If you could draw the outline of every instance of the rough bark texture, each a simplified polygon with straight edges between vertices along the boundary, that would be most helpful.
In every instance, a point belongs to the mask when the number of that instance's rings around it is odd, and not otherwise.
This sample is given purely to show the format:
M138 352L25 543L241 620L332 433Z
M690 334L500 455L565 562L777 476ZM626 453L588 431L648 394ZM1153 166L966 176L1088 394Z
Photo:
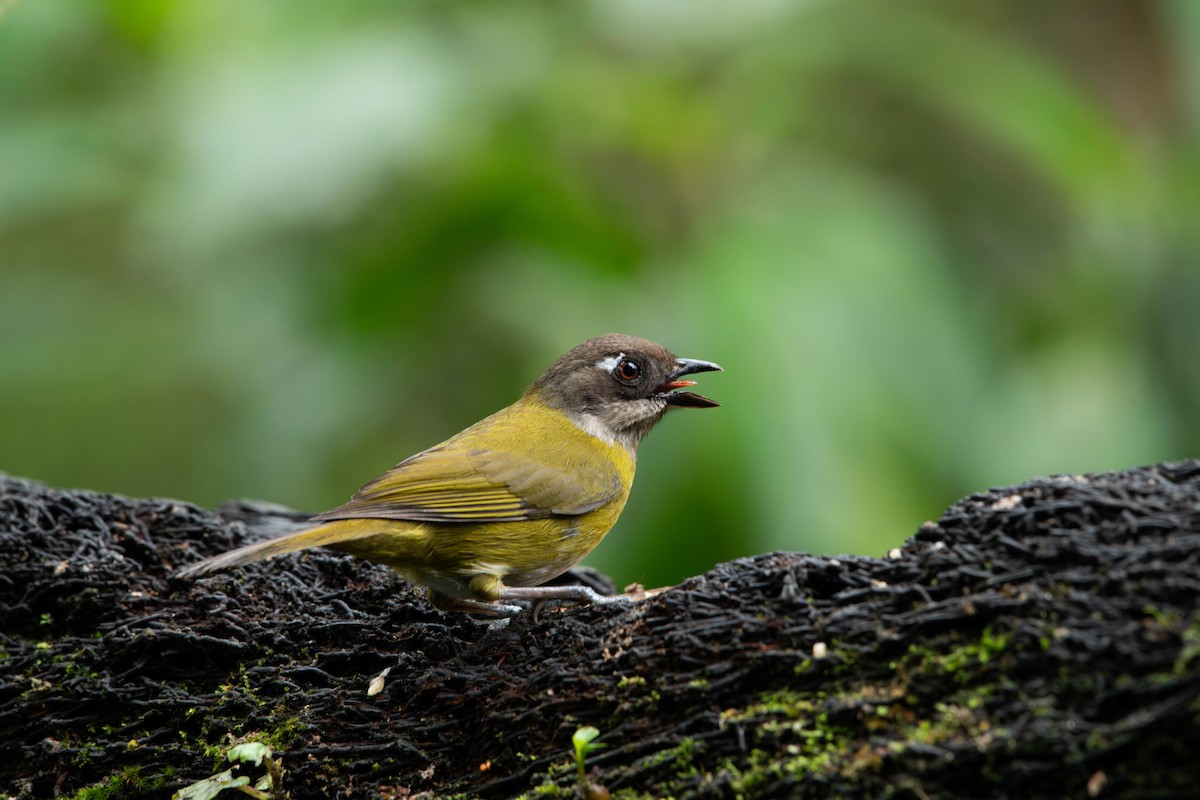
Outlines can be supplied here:
M821 558L782 552L731 562L635 606L526 613L501 630L437 612L383 568L320 551L188 583L172 579L172 569L286 522L286 515L248 509L224 516L180 502L57 490L0 476L0 791L19 798L52 796L158 798L227 767L223 755L234 740L266 740L281 756L284 789L294 798L444 796L572 796L577 792L570 737L581 724L597 726L607 747L587 755L590 778L619 797L1195 797L1200 737L1200 461L1096 475L1042 479L965 498L886 558ZM383 692L368 696L368 682L387 667Z

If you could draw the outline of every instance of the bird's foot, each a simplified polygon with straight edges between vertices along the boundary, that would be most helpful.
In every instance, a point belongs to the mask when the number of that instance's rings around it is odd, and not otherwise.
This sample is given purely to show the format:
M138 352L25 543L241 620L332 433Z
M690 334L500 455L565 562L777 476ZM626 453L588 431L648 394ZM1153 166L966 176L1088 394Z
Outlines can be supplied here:
M586 605L628 605L659 593L661 589L647 591L639 586L633 586L626 593L612 596L601 594L588 586L571 584L530 587L502 587L495 602L460 598L444 598L437 606L443 610L490 618L486 623L491 630L505 627L512 618L532 606L535 617L542 608L557 601Z
M631 595L623 595L608 596L600 594L590 587L581 585L553 585L551 586L523 587L504 587L501 591L498 599L502 601L511 601L530 600L534 601L565 600L594 605L606 605L627 604L638 598Z
M520 613L524 610L521 606L496 602L487 602L468 599L457 599L442 608L442 610L459 612L493 618L498 618L504 622Z

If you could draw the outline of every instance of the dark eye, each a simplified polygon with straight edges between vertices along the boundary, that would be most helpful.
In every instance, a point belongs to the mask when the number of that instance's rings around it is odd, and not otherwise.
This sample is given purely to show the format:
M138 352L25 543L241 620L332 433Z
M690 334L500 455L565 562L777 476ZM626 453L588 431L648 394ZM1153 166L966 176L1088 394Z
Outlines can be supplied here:
M637 362L629 359L622 359L617 364L613 372L614 376L623 383L630 384L635 383L640 376L641 368Z

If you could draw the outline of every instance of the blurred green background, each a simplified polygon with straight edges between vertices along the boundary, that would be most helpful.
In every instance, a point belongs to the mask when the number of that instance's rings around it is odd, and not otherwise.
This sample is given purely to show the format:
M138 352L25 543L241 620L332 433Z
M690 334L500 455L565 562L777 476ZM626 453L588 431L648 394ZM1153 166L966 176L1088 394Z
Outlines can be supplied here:
M630 508L590 562L622 581L675 582L729 558L777 549L882 554L962 494L1043 474L1104 470L1200 454L1200 3L1008 0L880 2L617 0L572 3L374 2L0 0L0 469L59 485L216 503L234 497L263 498L314 511L338 504L375 474L509 402L554 358L583 339L612 330L639 334L727 368L700 381L722 409L672 415L644 444Z

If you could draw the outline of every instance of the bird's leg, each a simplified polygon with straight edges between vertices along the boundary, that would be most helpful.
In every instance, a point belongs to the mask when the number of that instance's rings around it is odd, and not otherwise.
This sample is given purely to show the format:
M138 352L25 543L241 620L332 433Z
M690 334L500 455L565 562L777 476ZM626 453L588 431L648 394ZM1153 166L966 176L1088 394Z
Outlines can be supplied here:
M632 602L635 598L627 595L609 596L601 595L590 587L582 585L557 585L530 587L507 587L498 576L490 574L478 574L468 582L468 589L475 599L446 598L450 602L443 608L475 614L484 614L495 617L510 617L522 611L521 606L507 604L512 602L527 601L542 602L556 600L564 600L587 604L602 605L622 604Z
M523 587L502 587L497 599L503 601L528 600L542 601L547 600L571 600L576 602L600 605L625 604L633 601L633 598L627 595L605 596L598 593L590 587L581 585L553 585L551 586Z

